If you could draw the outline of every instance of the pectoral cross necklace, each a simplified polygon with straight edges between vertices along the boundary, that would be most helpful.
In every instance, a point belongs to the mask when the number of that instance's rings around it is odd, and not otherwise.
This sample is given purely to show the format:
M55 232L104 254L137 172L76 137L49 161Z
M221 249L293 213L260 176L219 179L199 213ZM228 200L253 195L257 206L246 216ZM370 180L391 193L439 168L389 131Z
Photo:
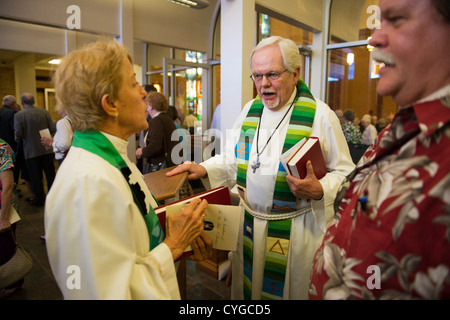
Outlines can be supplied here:
M264 106L261 112L260 119L257 129L257 134L256 149L257 155L256 160L254 160L252 165L251 166L252 170L253 168L253 173L256 173L256 171L260 166L261 164L259 160L259 157L265 149L269 143L272 137L283 121L286 117L293 105L297 99L297 93L295 97L287 111L270 136L261 151L260 153L258 144L259 140L259 134L262 116L265 107Z

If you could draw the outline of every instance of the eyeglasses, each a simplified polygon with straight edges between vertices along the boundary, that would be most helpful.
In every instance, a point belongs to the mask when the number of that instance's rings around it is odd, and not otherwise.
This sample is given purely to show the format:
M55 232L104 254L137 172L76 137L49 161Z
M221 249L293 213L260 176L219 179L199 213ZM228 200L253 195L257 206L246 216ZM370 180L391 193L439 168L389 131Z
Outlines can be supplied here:
M265 77L269 80L275 81L273 80L278 80L283 73L289 70L287 69L283 70L285 71L277 72L270 72L263 74L253 73L255 74L250 75L250 78L255 82L260 82L262 81L264 76L267 76Z

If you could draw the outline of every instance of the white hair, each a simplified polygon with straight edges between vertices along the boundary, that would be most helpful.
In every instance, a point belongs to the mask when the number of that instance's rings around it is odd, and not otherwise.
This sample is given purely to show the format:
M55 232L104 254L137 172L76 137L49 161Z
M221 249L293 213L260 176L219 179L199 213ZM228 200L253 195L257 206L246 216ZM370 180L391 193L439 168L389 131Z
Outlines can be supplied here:
M252 66L252 58L254 53L261 48L275 44L277 44L280 49L283 60L284 67L290 72L294 72L299 68L301 67L301 59L299 51L297 44L293 41L289 39L278 36L271 36L260 41L256 47L251 52L249 61L250 69Z
M14 96L10 95L7 95L3 97L2 105L9 106L11 106L12 103L16 102L16 98Z

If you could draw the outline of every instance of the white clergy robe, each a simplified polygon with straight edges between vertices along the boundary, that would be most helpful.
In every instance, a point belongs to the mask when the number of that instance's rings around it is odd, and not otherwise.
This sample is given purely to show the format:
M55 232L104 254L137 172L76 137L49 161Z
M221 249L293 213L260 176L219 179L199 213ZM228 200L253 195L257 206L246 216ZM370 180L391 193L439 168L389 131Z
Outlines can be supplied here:
M324 103L316 99L317 105L311 135L319 138L326 165L329 172L320 180L324 193L323 199L315 201L298 200L296 208L301 208L311 205L312 211L304 215L294 218L292 222L287 271L283 299L308 299L309 279L314 255L323 238L326 227L334 215L333 205L336 194L342 181L355 167L352 161L347 144L338 119L333 111ZM288 127L291 110L275 132L265 150L261 153L268 139L287 111L295 96L295 89L287 104L280 111L273 111L264 107L260 123L259 141L255 133L250 153L247 174L247 199L253 210L265 213L269 212L272 205L276 175L279 165L279 159ZM240 129L251 105L253 100L246 104L231 130L225 133L225 145L226 151L200 164L206 168L209 180L212 188L223 185L233 188L236 182L237 164L235 156L235 146L239 139ZM253 235L252 299L260 299L261 295L266 247L267 231L267 221L255 217ZM242 211L237 251L232 253L232 299L243 299L243 254L242 250L244 210L241 199ZM256 147L257 141L260 154L259 158L261 165L253 174L252 165L256 159Z
M46 245L52 271L65 299L180 299L179 290L173 258L170 250L166 244L162 243L150 251L148 229L141 213L135 204L128 184L119 170L99 156L80 148L72 146L58 173L46 200L45 214ZM140 184L145 194L146 203L157 206L143 180L142 175L135 165L127 158L127 148L128 142L111 135L103 133L112 143L126 162L132 173L131 177Z

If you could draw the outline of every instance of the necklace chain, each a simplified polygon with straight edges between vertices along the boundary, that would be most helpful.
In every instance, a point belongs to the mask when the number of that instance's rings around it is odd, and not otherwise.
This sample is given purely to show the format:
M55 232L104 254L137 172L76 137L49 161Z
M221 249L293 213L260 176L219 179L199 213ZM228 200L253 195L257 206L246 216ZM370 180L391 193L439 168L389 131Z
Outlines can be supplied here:
M257 157L253 164L252 165L253 173L255 173L257 168L259 168L261 164L259 160L259 157L265 149L276 131L284 120L289 112L296 101L298 96L298 91L296 87L296 94L294 99L287 111L272 133L268 139L260 153L259 150L259 145L258 147L259 141L259 134L262 117L262 112L263 114L264 106L261 112L260 119L257 130L257 138L256 145Z
M297 92L295 97L293 101L281 120L278 124L275 129L272 133L268 139L260 153L259 150L259 132L261 123L262 115L264 108L262 109L260 117L260 122L257 129L257 137L256 146L257 156L261 155L263 151L264 151L271 139L274 134L286 117L293 105L297 99Z

